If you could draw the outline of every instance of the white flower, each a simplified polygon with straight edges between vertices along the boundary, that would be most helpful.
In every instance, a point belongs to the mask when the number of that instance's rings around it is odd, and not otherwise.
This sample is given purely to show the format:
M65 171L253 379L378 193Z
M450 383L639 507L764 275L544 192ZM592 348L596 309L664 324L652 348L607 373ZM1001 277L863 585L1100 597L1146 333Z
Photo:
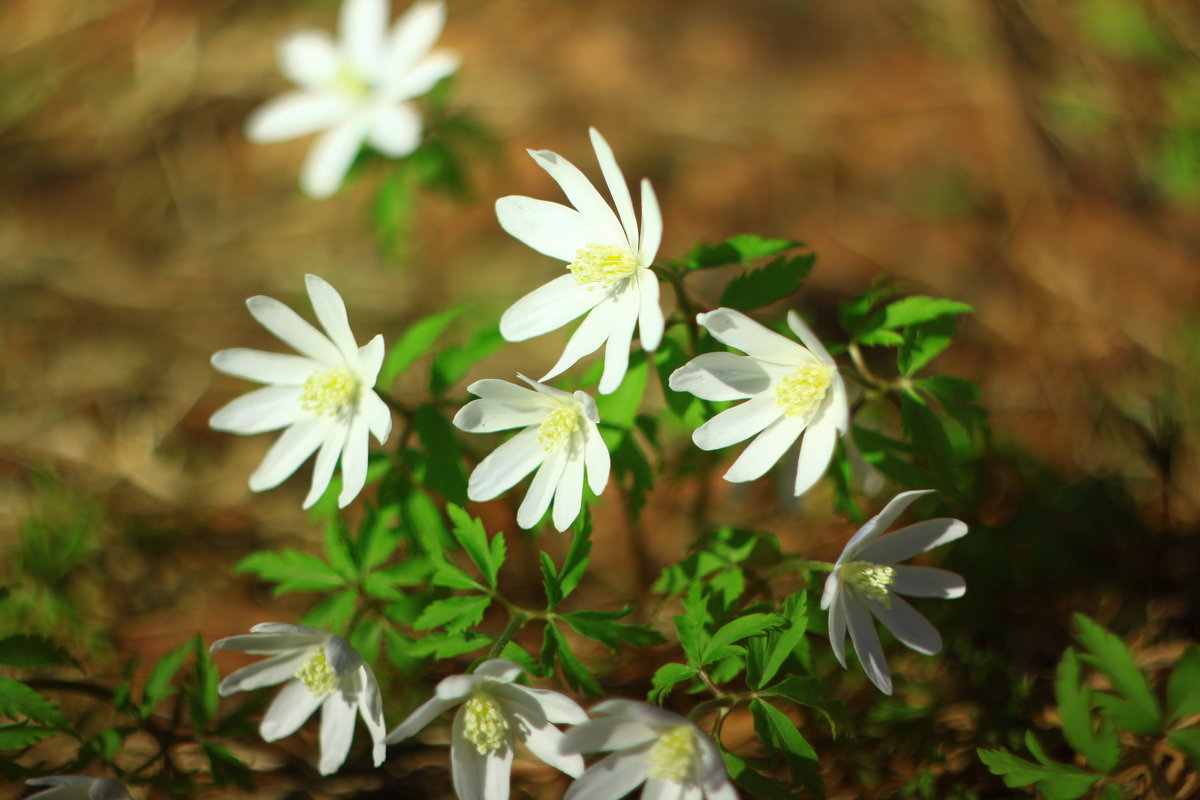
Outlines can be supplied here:
M642 225L640 234L631 195L609 145L594 128L589 132L604 177L616 207L617 214L580 170L552 151L529 151L534 160L558 183L573 207L522 196L506 196L495 202L499 222L506 231L535 250L568 263L569 272L521 298L503 314L500 323L501 334L509 341L521 341L552 331L586 313L586 318L572 335L560 359L541 381L554 377L607 342L604 369L598 389L602 394L612 393L620 384L626 371L635 326L639 328L642 347L648 352L658 348L664 328L657 277L650 271L662 237L662 219L656 197L647 179L641 182Z
M419 96L457 69L459 58L445 50L431 50L443 28L446 13L444 2L425 0L415 3L388 32L389 0L344 0L339 15L339 35L336 43L325 31L309 29L298 31L282 39L277 52L282 72L300 88L280 96L255 111L246 123L246 136L259 143L287 140L326 130L311 148L300 178L303 190L312 197L327 197L336 191L364 141L387 156L398 158L410 154L420 143L422 124L416 108L406 101Z
M591 766L569 789L563 800L617 800L644 782L641 800L737 800L738 794L729 779L720 754L712 740L687 719L654 706L627 700L610 700L597 705L591 712L607 715L586 722L571 729L563 739L563 752L578 753L609 750L614 752Z
M804 346L768 329L736 310L720 308L697 316L697 321L722 343L746 352L746 356L723 352L701 354L671 374L668 387L711 401L748 400L716 415L693 432L693 442L703 450L714 450L756 437L723 475L730 482L753 481L767 472L803 433L793 493L798 497L814 485L824 473L833 454L837 436L847 432L849 416L846 388L829 353L795 312L788 312L788 324Z
M564 755L559 750L564 734L552 723L576 724L586 721L587 715L574 701L556 692L526 687L513 683L523 669L517 664L502 659L492 659L482 663L472 674L451 676L441 681L436 688L434 697L414 710L407 719L387 736L387 744L393 744L414 735L445 710L460 705L452 723L451 756L453 784L459 800L508 800L514 743L520 741L539 759L573 777L578 777L583 771L583 759L578 755Z
M568 393L520 376L533 390L500 380L488 379L473 383L467 390L480 398L465 405L452 421L460 429L478 434L520 427L525 428L482 460L471 474L468 485L468 497L474 501L487 501L508 490L532 471L538 470L517 514L518 524L526 530L537 524L553 501L552 520L557 530L563 531L575 520L581 508L585 473L592 492L598 496L607 484L611 459L597 427L599 419L594 399L583 391Z
M849 540L825 583L821 607L828 610L828 631L833 650L842 666L846 667L845 636L848 629L855 650L870 680L885 694L892 693L892 680L871 615L875 616L906 646L926 655L939 652L943 646L941 636L929 621L900 596L956 598L965 594L965 581L958 574L941 569L895 563L966 535L968 529L965 523L956 519L936 518L902 528L886 536L881 535L914 500L933 490L916 490L899 494Z
M353 738L356 712L361 715L372 737L374 766L382 765L386 752L384 738L385 728L379 687L371 668L345 639L319 629L282 623L262 623L252 627L252 633L224 638L212 644L210 650L226 649L253 654L268 654L272 657L237 670L225 678L218 687L221 696L287 682L272 702L260 724L260 733L265 741L272 742L290 735L301 727L319 706L322 710L320 735L321 755L318 769L324 776L336 772L344 762Z
M372 389L385 356L381 334L359 349L349 325L342 297L326 281L314 275L306 275L306 285L313 308L327 335L321 333L284 304L263 295L250 298L246 303L252 315L274 335L297 350L299 356L239 348L219 351L212 358L212 366L226 374L270 385L233 400L214 414L209 423L213 429L239 434L254 434L286 428L249 479L249 488L256 492L274 488L291 475L315 450L317 454L310 490L302 506L309 508L326 490L340 454L342 465L343 486L337 502L344 508L364 487L367 468L368 432L384 444L391 430L390 410Z
M34 800L39 797L43 800L130 800L130 794L124 785L112 779L70 775L57 775L29 779L25 782L30 786L50 786L51 788L29 796L26 800Z

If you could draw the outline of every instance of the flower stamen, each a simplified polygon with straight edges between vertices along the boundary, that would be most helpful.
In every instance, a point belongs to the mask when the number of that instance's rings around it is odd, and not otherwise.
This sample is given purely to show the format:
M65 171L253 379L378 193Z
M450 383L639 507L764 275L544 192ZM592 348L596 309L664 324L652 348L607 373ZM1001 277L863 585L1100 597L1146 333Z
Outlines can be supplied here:
M336 369L313 372L304 382L301 393L300 402L302 410L318 416L341 416L349 411L357 398L359 386L356 380L345 371Z
M567 266L575 278L577 284L591 287L608 288L617 282L634 274L641 266L635 255L626 249L618 246L594 244L589 243L582 248L578 249L573 260Z
M806 364L779 381L775 387L776 403L787 417L808 416L817 409L824 398L832 378L831 369L821 364Z
M573 434L579 428L578 412L574 409L562 406L549 414L540 424L538 434L538 441L546 452L556 452L569 442Z
M485 692L476 692L464 705L465 722L463 736L473 744L480 755L484 755L505 745L508 737L509 725L501 710L500 705L494 698Z
M371 87L368 83L358 72L348 65L343 64L337 71L331 82L331 88L337 93L351 100L362 100L370 94Z
M692 776L695 753L694 733L691 725L681 725L661 736L646 756L650 766L650 776L682 784Z
M332 693L338 688L338 678L333 672L328 663L324 647L320 647L301 666L294 675L316 696L321 697Z
M890 608L891 603L889 591L889 587L894 584L896 571L894 567L863 561L854 561L843 564L837 572L840 578L868 597L877 601L886 608Z

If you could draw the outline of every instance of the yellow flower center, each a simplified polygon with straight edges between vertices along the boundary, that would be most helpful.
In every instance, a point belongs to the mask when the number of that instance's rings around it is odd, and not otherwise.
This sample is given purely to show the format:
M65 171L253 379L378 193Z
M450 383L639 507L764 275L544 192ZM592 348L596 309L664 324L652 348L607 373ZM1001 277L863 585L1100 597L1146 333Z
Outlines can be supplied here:
M502 712L499 703L490 695L482 691L474 694L464 705L465 720L464 737L474 745L480 756L500 748L507 743L509 725Z
M682 783L690 779L695 755L694 732L691 725L681 725L661 736L646 756L650 766L650 775L659 779Z
M360 100L366 97L370 92L370 85L358 72L348 65L342 64L333 78L331 88L337 93L351 100Z
M578 413L575 409L563 406L548 414L539 427L538 440L546 452L556 452L569 442L573 433L578 429L579 425Z
M357 397L358 391L358 382L343 370L326 370L312 373L303 384L300 400L301 409L318 416L339 416L349 411Z
M838 570L839 578L847 582L863 594L878 601L885 607L890 608L890 602L889 587L895 582L895 568L870 562L860 561L844 563Z
M784 414L790 417L808 415L814 412L825 396L832 377L830 368L820 364L806 364L778 382L775 389L777 405L782 409Z
M574 260L568 264L568 268L574 276L577 284L592 287L608 288L618 281L628 277L636 272L641 266L635 255L626 249L613 245L588 244L577 250Z
M330 694L338 688L338 679L329 666L323 645L298 669L295 675L315 696L320 697Z

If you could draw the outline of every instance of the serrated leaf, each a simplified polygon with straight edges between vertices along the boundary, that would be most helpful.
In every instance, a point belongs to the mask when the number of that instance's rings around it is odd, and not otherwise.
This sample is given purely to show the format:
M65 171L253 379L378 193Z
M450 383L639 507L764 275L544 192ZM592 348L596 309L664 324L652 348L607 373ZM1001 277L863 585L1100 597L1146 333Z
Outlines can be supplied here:
M1025 760L1001 748L990 750L979 748L977 752L981 760L993 774L1001 776L1007 787L1024 787L1038 782L1041 791L1049 797L1047 789L1051 789L1062 800L1080 796L1090 788L1101 776L1089 773L1073 766L1060 764L1039 764Z
M968 304L948 299L917 295L905 297L891 303L884 308L880 328L891 330L923 323L950 316L972 313L974 309Z
M142 696L140 708L143 717L147 716L163 701L175 693L175 689L172 685L173 680L183 666L188 656L193 650L194 645L190 641L177 646L166 654L156 663L142 688Z
M413 624L414 630L425 630L445 626L448 632L459 633L479 623L492 601L490 597L478 595L445 598L431 602Z
M591 696L599 696L602 692L600 685L592 678L591 674L572 652L565 637L552 622L544 627L544 635L542 657L544 666L552 667L555 660L561 666L563 677L570 686Z
M795 794L783 784L758 772L749 766L748 762L736 755L722 749L721 753L730 777L735 783L747 792L750 797L772 800L795 800ZM824 795L818 795L818 800L824 800Z
M712 634L701 654L701 664L708 664L711 660L715 660L714 651L718 649L751 636L762 634L766 631L786 624L786 620L778 615L763 613L751 613L735 619L724 625Z
M1200 768L1200 729L1189 729L1172 731L1167 736L1167 741L1186 756L1194 768Z
M542 563L548 601L547 610L553 610L558 604L575 590L585 573L590 560L591 544L591 517L590 512L586 507L573 527L573 538L561 569L555 569L552 559L543 552Z
M67 726L67 718L53 702L25 684L13 679L0 676L0 715L16 720L23 717L28 721L58 727Z
M423 483L451 503L465 504L467 500L466 490L468 478L456 430L447 417L437 408L430 404L423 404L416 409L413 418L413 425L426 455L426 470Z
M344 522L340 517L334 516L325 524L325 541L326 555L329 561L329 565L349 583L359 574L359 569L353 555Z
M905 329L904 338L897 353L897 368L904 376L910 376L919 371L950 345L955 333L956 322L954 317L944 317L923 324L911 326Z
M241 560L235 567L236 572L254 571L264 581L276 584L273 592L276 596L295 591L326 591L346 586L346 580L329 564L314 556L291 549L284 549L279 551L259 551Z
M495 642L493 637L483 635L431 634L412 643L408 650L414 655L439 659L450 659L476 651Z
M576 632L606 645L618 654L623 643L634 648L644 648L664 642L664 636L644 625L635 625L619 624L616 620L625 617L633 610L631 606L619 612L611 612L584 610L570 612L561 615Z
M811 253L793 257L780 257L761 268L742 273L731 280L721 294L717 305L743 311L752 310L781 300L797 291L812 268L815 258Z
M1074 618L1078 640L1090 653L1083 659L1107 675L1114 688L1130 706L1135 727L1124 726L1134 732L1152 733L1159 728L1160 713L1157 702L1144 675L1136 666L1129 652L1121 640L1098 624L1081 614L1075 614Z
M480 571L489 586L495 588L499 564L493 562L492 551L487 538L487 533L481 520L473 517L460 507L452 503L448 503L445 509L453 524L452 534ZM498 533L496 538L501 538L501 555L503 551L502 539Z
M65 649L49 639L41 636L22 634L12 634L0 638L0 664L26 668L67 664L76 665L75 661Z
M669 663L663 665L657 670L652 678L652 687L648 697L650 702L661 705L666 697L677 684L691 679L698 675L698 671L688 665L676 663Z
M813 794L824 795L824 789L816 753L789 717L769 703L755 697L750 704L751 713L760 739L783 757L793 780L801 782Z
M1058 668L1054 689L1065 737L1070 745L1087 759L1091 766L1102 772L1110 772L1116 765L1120 757L1120 746L1117 735L1109 725L1102 724L1098 730L1094 728L1090 704L1091 696L1087 688L1081 684L1080 667L1075 649L1068 647Z
M1192 646L1183 655L1175 665L1168 680L1167 691L1168 721L1173 722L1184 717L1200 712L1200 646Z
M0 751L24 749L55 734L56 730L52 728L20 724L0 726Z
M438 564L430 579L432 585L446 588L476 590L483 591L484 587L459 567L448 563Z
M951 494L956 490L959 473L955 468L957 461L951 444L942 423L919 395L911 391L905 391L900 394L902 422L915 451L922 454L932 473L937 488Z
M185 684L185 692L189 701L188 705L192 720L197 732L204 731L216 717L219 698L218 692L219 674L211 655L198 633L191 641L193 656L192 680Z
M767 645L767 652L757 686L761 688L771 681L799 643L804 637L807 627L807 605L806 596L803 591L799 591L787 598L781 610L782 615L789 625L785 629L774 631L770 634Z
M409 326L388 351L378 377L377 385L384 388L388 387L419 358L429 352L442 334L455 319L467 310L467 306L458 306L423 318Z
M682 266L685 271L699 270L740 263L747 266L757 259L775 255L789 249L805 246L802 242L779 238L771 238L748 234L740 234L716 245L698 244L690 249L682 260Z

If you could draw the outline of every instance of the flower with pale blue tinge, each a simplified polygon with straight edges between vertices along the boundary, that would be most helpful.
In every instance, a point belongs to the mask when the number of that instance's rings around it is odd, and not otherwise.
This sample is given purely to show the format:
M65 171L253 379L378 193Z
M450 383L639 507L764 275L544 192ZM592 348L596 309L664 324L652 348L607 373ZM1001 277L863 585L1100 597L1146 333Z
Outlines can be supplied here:
M956 598L965 594L965 581L958 574L942 569L897 563L918 554L961 537L968 532L966 524L956 519L938 518L917 523L883 535L912 502L933 490L915 490L899 494L849 540L826 581L820 607L828 611L828 632L834 652L842 666L846 668L845 637L848 631L856 653L870 680L885 694L892 694L892 679L872 618L872 614L900 641L911 649L926 655L940 652L943 640L935 627L900 596Z
M518 376L532 388L528 389L503 380L485 379L468 386L468 391L480 398L465 405L454 418L454 425L467 432L482 433L517 428L524 428L481 461L472 472L468 484L468 497L475 502L493 499L536 470L532 483L518 510L517 523L526 530L536 525L553 503L552 520L557 530L565 531L581 511L584 478L595 495L601 494L607 484L611 459L597 427L599 419L595 401L585 391L570 393Z
M344 0L341 6L337 41L321 30L304 29L282 39L277 52L282 72L299 88L273 99L253 113L246 123L246 137L260 143L283 141L323 131L308 154L301 176L302 189L312 197L326 197L335 193L364 142L388 157L399 158L412 153L420 143L423 122L410 100L424 94L459 67L459 58L449 51L432 49L445 24L445 3L425 0L415 3L388 31L389 0Z
M644 703L625 700L608 700L594 707L591 713L600 715L569 730L563 740L563 753L613 752L594 764L569 789L563 800L617 800L644 783L641 800L737 800L738 794L730 781L720 753L711 739L684 717Z
M755 437L723 476L730 482L753 481L767 472L802 435L793 492L798 497L818 482L829 464L838 437L846 433L850 419L845 385L826 349L795 312L789 312L787 322L803 345L764 327L738 311L724 307L697 316L697 321L723 344L744 351L744 356L726 352L704 353L673 372L668 382L671 390L688 392L710 401L747 400L710 418L693 433L693 442L704 451L718 449Z
M369 433L382 445L391 431L391 411L373 389L384 355L384 342L379 334L360 349L350 328L343 299L326 281L314 275L306 275L307 290L324 335L281 302L261 295L246 301L251 314L274 335L297 350L301 355L281 354L241 348L218 351L212 358L212 365L222 373L269 385L234 400L213 414L209 424L214 429L237 434L255 434L286 428L249 479L250 490L258 492L280 485L313 453L317 453L309 492L302 506L311 507L326 490L340 456L343 481L337 504L342 508L351 502L365 486Z
M559 749L564 735L555 724L577 725L587 720L587 715L574 701L557 692L526 687L514 682L522 672L520 665L501 659L483 661L471 674L450 676L439 683L432 698L413 711L385 740L391 745L416 734L444 711L457 706L451 729L451 758L453 785L459 800L505 800L509 797L510 775L515 743L520 742L540 760L575 778L583 772L583 760L579 755L565 754Z
M260 733L265 741L272 742L290 735L300 728L319 707L321 712L319 772L324 775L335 773L344 763L351 745L357 716L361 716L371 736L374 765L382 765L386 754L385 729L379 686L370 667L356 650L343 638L315 628L281 623L260 623L251 629L252 633L220 639L210 647L213 652L221 649L272 656L233 672L219 684L220 696L284 683L283 688L272 702L260 724Z
M28 786L45 786L49 788L29 796L26 800L130 800L130 794L124 785L113 779L71 775L59 775L34 778L26 780Z
M502 315L499 328L507 341L522 341L555 330L582 315L587 315L569 340L560 359L540 380L544 381L557 376L585 356L606 345L604 367L599 386L600 394L612 393L619 386L627 370L632 339L637 327L643 350L654 351L660 343L664 327L658 281L651 268L662 238L662 219L656 197L648 179L641 182L641 226L640 231L630 191L608 144L594 128L590 130L591 140L615 207L615 211L580 170L552 151L529 151L531 156L560 186L572 206L520 196L505 196L496 202L496 215L504 230L535 250L566 262L568 272L521 298Z

